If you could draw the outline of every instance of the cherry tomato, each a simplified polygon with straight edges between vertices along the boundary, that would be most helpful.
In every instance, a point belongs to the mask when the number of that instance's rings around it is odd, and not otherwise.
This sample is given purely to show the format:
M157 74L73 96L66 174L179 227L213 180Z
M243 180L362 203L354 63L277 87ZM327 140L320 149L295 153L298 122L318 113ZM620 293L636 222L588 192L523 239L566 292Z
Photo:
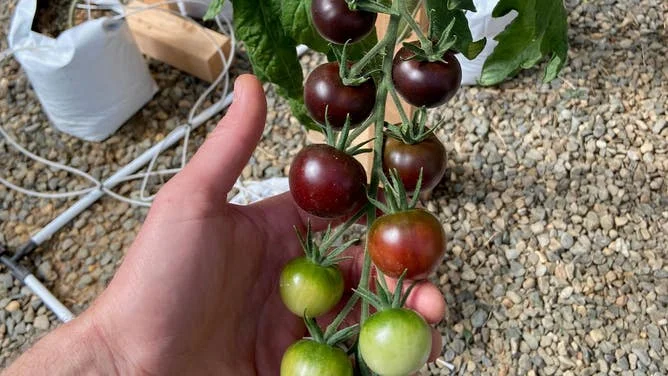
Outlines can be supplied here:
M368 318L362 327L359 336L359 346L362 357L371 370L380 375L406 375L411 374L421 368L427 362L431 349L432 343L430 327L422 317L412 310L401 308L394 308L378 312Z
M317 317L331 310L340 300L344 290L344 281L340 270L335 266L325 267L314 263L304 257L299 257L290 261L281 272L279 285L282 301L291 312L301 317L305 314L310 317Z
M415 106L435 107L443 104L453 97L460 86L462 77L461 68L453 52L449 51L444 54L443 58L444 62L438 61L434 62L422 61L414 58L414 53L403 46L394 57L392 71L392 79L397 92L409 103Z
M353 371L352 364L343 350L310 340L303 339L289 346L283 356L280 369L280 376L353 376Z
M384 144L383 157L383 167L386 172L392 169L396 169L406 189L409 193L415 190L418 181L421 168L423 173L421 191L430 191L441 181L446 169L446 152L443 145L436 136L432 135L419 143L413 144L407 144L392 137L387 137Z
M350 114L351 125L357 125L364 121L373 111L375 104L376 86L371 78L358 86L344 86L339 74L339 64L335 62L321 64L311 72L305 81L304 90L304 98L306 107L311 117L317 122L323 125L325 124L325 113L327 108L327 117L332 127L339 130L344 126L346 115Z
M440 262L445 250L446 242L445 233L438 219L430 213L422 209L411 209L382 216L375 221L369 230L368 239L368 250L375 265L386 275L397 278L406 270L406 279L425 279Z
M314 144L304 148L294 157L289 174L289 184L292 195L298 206L308 213L318 217L327 218L336 218L351 214L366 202L366 175L363 167L355 158L333 147L323 144Z
M373 30L376 19L376 14L372 12L362 11L354 11L350 10L345 0L313 0L311 6L311 12L314 25L316 29L322 37L333 43L342 44L346 42L353 43L359 41L367 35Z

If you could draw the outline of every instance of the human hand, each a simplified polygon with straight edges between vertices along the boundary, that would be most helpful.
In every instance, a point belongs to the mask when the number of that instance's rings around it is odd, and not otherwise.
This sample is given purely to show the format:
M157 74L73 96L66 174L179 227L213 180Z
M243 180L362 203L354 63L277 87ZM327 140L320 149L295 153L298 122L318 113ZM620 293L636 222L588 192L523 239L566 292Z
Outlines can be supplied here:
M141 230L112 282L90 309L77 319L93 330L97 339L102 343L118 374L196 374L273 375L277 373L283 352L292 343L306 334L303 321L284 308L278 292L279 273L284 265L302 252L292 227L296 226L304 232L307 217L294 203L289 192L248 206L227 204L227 195L255 148L265 125L266 104L262 87L255 77L246 75L236 79L234 104L187 166L160 191ZM437 287L424 281L413 290L407 304L421 313L431 324L440 321L445 309L443 298ZM350 288L360 277L361 265L358 258L341 264ZM433 335L433 356L441 352L440 335ZM313 226L322 228L324 222L313 220Z

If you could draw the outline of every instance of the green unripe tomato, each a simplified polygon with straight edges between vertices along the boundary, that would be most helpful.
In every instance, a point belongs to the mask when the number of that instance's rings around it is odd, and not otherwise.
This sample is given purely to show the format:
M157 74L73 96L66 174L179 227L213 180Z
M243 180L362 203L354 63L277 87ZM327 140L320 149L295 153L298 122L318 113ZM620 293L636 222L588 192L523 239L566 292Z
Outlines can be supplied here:
M422 317L414 311L402 308L394 308L381 311L371 316L362 326L359 336L359 347L364 360L371 370L382 376L402 376L410 374L420 369L426 362L430 354L432 342L430 327Z
M338 267L334 266L325 267L314 263L303 256L292 260L285 266L280 275L280 292L282 300L288 309L296 315L303 317L305 312L310 317L317 317L331 310L341 299L344 289L344 282L342 274Z
M352 364L343 350L310 340L303 339L289 346L282 359L280 371L280 376L353 376L353 371Z

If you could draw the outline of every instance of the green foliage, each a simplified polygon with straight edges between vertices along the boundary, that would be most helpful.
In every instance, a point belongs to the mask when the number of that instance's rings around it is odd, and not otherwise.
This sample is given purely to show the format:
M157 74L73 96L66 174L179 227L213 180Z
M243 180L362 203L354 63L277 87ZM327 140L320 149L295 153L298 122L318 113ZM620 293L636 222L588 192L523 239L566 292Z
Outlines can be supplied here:
M341 46L331 45L319 35L312 22L310 12L311 0L232 0L234 8L234 26L237 37L244 43L255 74L263 81L275 84L280 95L288 99L293 115L306 127L315 130L321 128L308 116L303 99L303 75L296 51L296 45L303 44L316 51L327 54L330 60L334 60L334 50L341 52ZM524 69L531 68L549 55L544 77L545 82L554 79L565 64L568 49L566 11L561 0L501 0L494 10L493 17L502 17L514 9L520 15L495 39L500 43L485 63L480 83L484 85L496 84ZM454 37L454 48L470 59L478 55L485 45L485 38L474 42L464 12L476 10L472 0L424 0L430 22L429 38L438 39L448 27L452 27L450 35ZM346 52L351 61L358 61L379 42L373 31L369 36L357 43L348 46ZM213 0L204 19L211 19L221 11L224 0ZM382 55L376 55L364 70L377 75L381 67ZM405 0L409 11L418 3L414 0Z
M567 14L562 0L501 0L493 12L493 17L501 17L513 10L518 12L516 19L501 33L495 38L499 43L493 52L487 59L484 65L480 82L484 85L492 85L500 82L524 69L529 69L542 61L545 57L549 57L543 80L547 82L553 80L561 70L566 62L568 49L567 34Z
M311 0L279 0L281 12L280 16L282 25L285 31L296 43L308 45L313 50L323 53L327 53L329 49L329 43L323 38L319 34L313 26L310 10L311 4Z
M465 15L465 10L474 11L475 9L472 0L425 0L426 8L430 23L429 34L430 39L438 39L454 19L451 34L456 37L454 48L469 59L475 58L482 50L486 43L486 38L474 42Z

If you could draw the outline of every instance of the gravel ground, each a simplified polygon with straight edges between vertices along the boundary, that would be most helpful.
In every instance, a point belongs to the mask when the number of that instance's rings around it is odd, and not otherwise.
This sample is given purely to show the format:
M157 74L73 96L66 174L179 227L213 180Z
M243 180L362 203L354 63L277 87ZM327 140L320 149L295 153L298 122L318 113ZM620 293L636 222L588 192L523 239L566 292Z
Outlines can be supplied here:
M439 327L445 339L444 359L454 364L456 374L513 375L592 375L597 374L668 375L668 261L666 251L668 244L668 129L666 117L668 67L667 30L668 6L659 0L595 1L568 1L571 45L570 60L560 78L549 84L540 83L535 69L495 88L463 88L447 107L432 115L448 124L438 133L449 151L448 174L426 206L441 218L450 240L446 260L435 277L449 302L447 316ZM186 117L188 109L206 85L154 61L149 65L161 89L154 99L111 138L101 143L85 143L51 129L30 86L15 61L0 65L0 122L28 149L45 157L88 170L96 177L105 177L163 137ZM83 311L108 283L147 212L105 197L24 261L77 313ZM46 332L58 325L53 315L6 271L0 268L0 365L5 365ZM269 115L264 139L243 174L245 180L285 175L289 160L306 140L281 99L268 87ZM32 199L0 187L0 242L16 247L74 201ZM64 191L83 187L84 182L26 160L0 141L1 174L30 189ZM0 3L0 46L3 50L14 0ZM163 167L178 163L179 148L158 160ZM214 121L194 133L191 151L199 145ZM451 374L441 363L425 368L425 374ZM311 69L322 59L306 54L302 62ZM116 190L131 195L139 184L128 183ZM240 54L235 74L249 68Z

